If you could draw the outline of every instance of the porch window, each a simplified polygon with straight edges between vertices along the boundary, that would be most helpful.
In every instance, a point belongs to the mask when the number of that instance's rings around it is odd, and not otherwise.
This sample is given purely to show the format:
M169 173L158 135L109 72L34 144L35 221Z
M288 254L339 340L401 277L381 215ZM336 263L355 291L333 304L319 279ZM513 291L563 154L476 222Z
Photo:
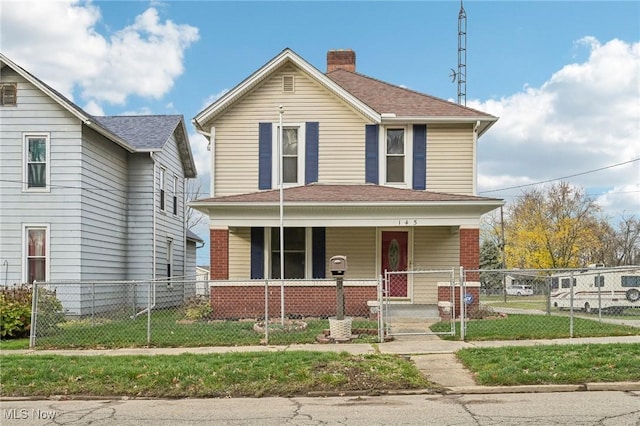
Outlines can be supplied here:
M25 135L24 140L25 166L24 164L25 176L25 189L30 190L47 190L49 174L48 160L49 142L49 134L39 134L37 135Z
M25 247L26 257L26 276L28 284L37 281L47 281L47 227L26 227L25 231L26 249Z
M401 128L392 128L386 130L386 183L405 183L405 155L406 151L405 146L405 131Z
M284 279L305 279L306 239L306 229L301 227L299 228L284 228ZM280 245L280 228L271 228L271 278L276 279L280 279L280 258L281 254Z

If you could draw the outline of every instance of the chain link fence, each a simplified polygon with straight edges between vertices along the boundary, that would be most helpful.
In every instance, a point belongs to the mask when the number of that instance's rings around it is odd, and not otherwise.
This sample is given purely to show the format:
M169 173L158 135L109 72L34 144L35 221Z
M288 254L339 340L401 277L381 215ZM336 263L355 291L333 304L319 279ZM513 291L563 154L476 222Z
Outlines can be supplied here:
M331 332L331 321L339 309L335 280L287 280L207 281L204 292L201 281L192 279L158 281L82 282L58 282L34 283L30 344L31 348L80 348L226 346L330 342L337 339ZM349 324L349 334L339 336L339 341L372 342L379 340L378 319L369 302L377 300L378 280L344 280L343 287L342 310Z
M640 267L626 267L606 268L595 265L589 268L536 270L464 270L465 275L475 274L480 282L479 304L467 310L465 323L462 332L465 339L503 340L508 339L542 339L568 337L590 337L640 334Z
M338 287L336 280L275 280L207 281L205 287L190 278L155 281L85 282L60 282L34 283L30 343L31 348L107 348L130 347L234 346L268 344L277 345L340 342L380 342L397 335L436 334L446 338L469 340L507 340L597 336L640 335L640 267L629 268L594 268L555 270L458 270L394 272L375 280L344 279ZM345 318L336 318L342 312Z

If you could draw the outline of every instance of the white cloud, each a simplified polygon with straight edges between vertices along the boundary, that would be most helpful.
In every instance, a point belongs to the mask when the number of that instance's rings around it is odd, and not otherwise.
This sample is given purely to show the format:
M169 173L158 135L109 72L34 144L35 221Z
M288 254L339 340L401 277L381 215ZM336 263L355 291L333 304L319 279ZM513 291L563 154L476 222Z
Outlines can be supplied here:
M501 119L479 141L479 191L510 187L573 175L640 158L640 43L628 43L615 39L603 44L591 36L577 41L579 46L589 49L589 58L583 62L570 64L555 72L541 87L525 87L522 91L498 100L469 101L467 105L496 115ZM581 186L589 193L608 193L597 198L601 205L614 215L623 211L640 213L640 161L624 165L565 179L572 183ZM520 189L501 192L492 192L485 195L505 197L520 194Z
M117 31L106 37L98 33L96 28L101 19L99 8L88 1L64 0L65 1L12 2L10 7L3 7L0 34L3 52L10 58L30 71L71 99L76 88L87 105L97 107L100 103L123 104L129 96L160 98L172 88L174 81L183 71L184 51L199 38L198 29L188 25L178 25L169 20L162 22L155 7L151 7L135 18L134 24Z

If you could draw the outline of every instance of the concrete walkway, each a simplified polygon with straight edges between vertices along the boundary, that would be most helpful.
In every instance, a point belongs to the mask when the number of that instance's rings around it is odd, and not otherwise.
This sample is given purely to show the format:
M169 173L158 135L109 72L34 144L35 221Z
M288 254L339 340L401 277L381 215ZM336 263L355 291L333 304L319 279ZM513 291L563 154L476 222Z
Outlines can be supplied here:
M558 339L548 340L488 341L468 342L443 340L434 335L397 336L393 341L377 344L355 344L351 343L333 344L312 344L281 346L202 347L192 348L129 348L105 350L21 350L1 351L0 355L21 354L38 356L47 354L92 356L99 355L115 356L122 355L173 355L185 353L199 354L241 352L270 352L303 350L308 351L343 351L354 354L380 353L402 355L413 361L417 367L431 381L443 387L443 392L452 394L569 391L604 390L640 391L640 382L602 383L588 383L580 385L546 385L503 387L477 386L472 375L458 360L455 353L462 348L474 348L512 346L523 346L577 344L640 343L640 336Z

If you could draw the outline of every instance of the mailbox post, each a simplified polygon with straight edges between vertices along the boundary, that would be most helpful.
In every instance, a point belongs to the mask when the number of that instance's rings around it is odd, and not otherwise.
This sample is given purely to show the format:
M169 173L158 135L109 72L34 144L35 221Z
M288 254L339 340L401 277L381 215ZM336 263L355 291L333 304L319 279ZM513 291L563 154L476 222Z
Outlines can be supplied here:
M338 256L334 256L330 259L331 271L332 275L336 278L337 303L336 320L344 320L345 310L345 304L343 282L344 275L347 269L347 263L346 256L336 255Z

